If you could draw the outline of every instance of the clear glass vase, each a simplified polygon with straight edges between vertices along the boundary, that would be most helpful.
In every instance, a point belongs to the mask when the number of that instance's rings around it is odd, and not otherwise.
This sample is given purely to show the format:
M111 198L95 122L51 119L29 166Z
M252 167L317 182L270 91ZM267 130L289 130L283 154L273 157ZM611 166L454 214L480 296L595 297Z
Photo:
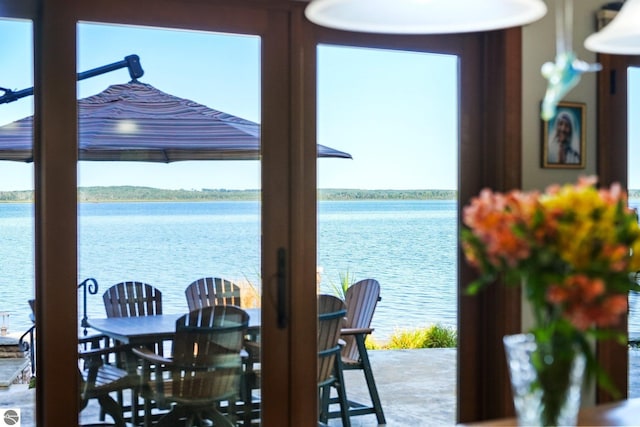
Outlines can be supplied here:
M516 414L519 426L575 426L580 405L581 391L585 369L585 356L573 343L560 337L540 345L532 334L519 334L503 337L509 368Z

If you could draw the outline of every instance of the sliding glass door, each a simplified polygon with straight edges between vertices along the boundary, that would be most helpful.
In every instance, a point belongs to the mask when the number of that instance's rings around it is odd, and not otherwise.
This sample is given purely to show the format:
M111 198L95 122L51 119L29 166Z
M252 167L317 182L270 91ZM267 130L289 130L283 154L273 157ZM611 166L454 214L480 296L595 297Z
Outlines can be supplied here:
M244 35L87 23L78 24L78 72L89 72L136 55L144 75L131 77L136 68L126 67L82 80L78 84L80 145L78 169L78 284L91 277L99 286L86 296L84 287L79 290L79 308L86 300L88 322L112 314L105 311L103 296L117 284L129 282L147 284L159 292L163 315L180 316L196 305L186 299L187 287L194 283L225 283L237 288L237 299L232 302L244 309L260 308L261 276L260 88L260 37ZM79 417L86 422L96 418L97 402L91 402ZM100 144L111 144L116 153L108 156L101 151ZM103 140L89 132L94 128L105 128ZM166 343L165 354L172 354L171 343ZM209 285L196 285L201 292ZM217 304L211 296L206 303Z
M458 132L458 58L453 55L322 44L318 47L318 140L350 153L353 159L318 159L318 262L319 292L343 296L349 287L363 279L375 279L380 283L381 293L372 321L373 334L369 338L373 363L395 357L404 357L406 364L434 365L446 360L447 369L437 371L433 377L420 379L424 392L440 390L426 405L433 404L433 424L454 425L456 418L457 274ZM377 380L387 424L417 425L424 421L396 406L389 385ZM345 375L347 395L364 404L371 404L361 372L347 371ZM431 346L435 331L451 337L435 345L445 347L424 352L422 345ZM353 418L376 423L375 415ZM396 381L413 380L398 373ZM417 351L393 352L406 346Z
M352 160L321 159L318 168L318 251L321 291L329 292L352 281L371 277L380 279L382 298L374 315L375 341L388 339L394 328L428 325L439 320L443 328L454 326L458 341L453 353L458 373L441 380L456 390L457 402L440 422L462 422L506 416L512 411L507 371L502 361L493 356L502 353L502 335L520 331L519 294L495 289L477 298L465 297L465 289L476 274L461 259L457 239L462 207L485 186L503 190L520 187L520 142L517 114L509 116L508 125L503 121L505 108L519 112L521 79L511 61L520 56L520 31L497 32L490 35L404 36L400 37L349 33L315 27L317 110L317 139L322 144L333 145L354 155ZM328 212L331 193L323 188L350 188L337 196L365 198L380 189L386 199L375 208L365 206L366 202L349 202L344 212ZM431 201L443 210L427 211L423 201L392 206L391 197L417 197L394 192L405 188L437 190L439 200ZM369 229L373 218L391 228ZM341 221L348 225L341 231L331 230ZM337 64L349 64L348 69L340 71ZM421 308L412 312L410 300ZM479 397L492 394L490 402ZM482 55L484 45L493 46ZM438 250L430 244L439 241Z
M186 8L184 2L143 0L134 7L123 0L50 5L45 1L34 22L34 157L35 223L34 242L36 311L38 315L38 365L41 380L36 389L38 425L74 425L78 419L77 383L68 379L77 377L77 326L82 313L77 304L77 282L99 270L101 286L130 277L116 275L121 271L133 271L142 266L125 256L96 268L90 266L102 241L93 230L111 234L108 215L90 215L92 207L78 203L78 187L94 186L91 163L79 158L78 99L99 92L104 88L85 89L77 84L77 72L104 65L104 62L83 62L91 54L85 25L123 26L198 32L259 40L259 71L249 66L250 72L259 74L259 117L249 117L260 124L259 201L259 213L248 215L259 238L259 267L262 314L262 422L269 426L297 426L314 424L317 411L316 356L315 334L316 276L317 142L331 146L328 141L317 141L316 87L318 43L433 53L456 57L458 90L458 224L461 206L486 185L500 190L519 187L519 139L520 77L518 69L520 30L440 37L390 37L326 31L310 24L303 16L304 3L287 5L191 1ZM489 292L473 300L461 297L464 285L473 279L473 273L465 264L457 264L458 379L466 385L458 389L457 421L463 422L506 415L511 407L505 368L492 356L501 349L501 336L519 329L518 295ZM169 276L158 269L172 270L171 253L181 252L185 244L167 228L165 212L153 221L140 215L127 226L149 227L147 235L159 239L152 242L132 242L142 252L167 247L150 261L156 265L148 280L158 282ZM35 3L1 0L2 16L36 18ZM206 90L217 86L204 80L202 93L171 93L207 105L214 96ZM192 209L180 215L180 226L189 229L194 219ZM143 55L144 79L151 78L152 68ZM231 114L242 116L236 105L224 104ZM234 170L234 183L247 176L245 171ZM162 285L171 290L187 285L181 282ZM106 62L135 53L127 49ZM163 170L149 174L159 180L166 178ZM203 261L202 276L215 267ZM130 177L143 169L114 176L110 178ZM233 242L224 248L238 248L246 242ZM204 180L214 170L208 170L196 178ZM164 45L157 38L158 52L165 53ZM243 235L231 233L229 239L244 239ZM189 79L187 70L174 79ZM114 37L113 46L127 43ZM231 76L245 82L246 75ZM120 72L118 81L128 79ZM252 241L247 252L255 251ZM144 185L156 186L154 179Z

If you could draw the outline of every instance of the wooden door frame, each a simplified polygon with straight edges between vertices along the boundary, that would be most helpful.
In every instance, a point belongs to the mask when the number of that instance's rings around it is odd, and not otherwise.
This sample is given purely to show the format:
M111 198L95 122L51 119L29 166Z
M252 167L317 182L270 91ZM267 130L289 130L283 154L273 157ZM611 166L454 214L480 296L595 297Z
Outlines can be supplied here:
M273 171L284 163L290 165L269 176L270 182L263 182L263 196L273 202L263 213L264 240L270 244L261 248L266 259L262 270L265 292L273 292L277 248L286 248L289 285L286 295L288 330L264 325L274 324L278 314L273 306L263 306L263 333L279 350L264 358L264 364L274 366L270 382L282 385L276 400L264 402L264 426L300 426L315 415L315 372L305 360L316 350L297 333L303 331L308 335L315 327L315 170L315 45L323 37L370 46L423 50L429 46L451 49L462 55L460 76L464 93L460 93L460 185L458 224L463 206L484 187L507 190L520 187L521 165L521 28L465 35L396 37L341 33L323 30L303 19L303 2L176 0L141 0L133 6L128 0L109 0L54 2L43 0L0 0L1 16L29 18L34 21L36 113L34 149L36 156L36 284L39 354L38 359L37 426L77 424L77 385L68 378L75 378L77 310L69 310L68 301L76 301L76 288L68 283L77 281L76 145L64 141L76 141L75 64L75 26L77 19L152 25L170 24L208 30L214 21L218 31L233 31L257 19L269 38L265 48L270 57L262 70L275 84L264 89L263 98L273 99L273 104L263 104L263 141L271 140L263 154L263 169ZM458 422L467 422L507 416L513 413L501 336L520 331L520 292L496 286L473 299L464 295L464 287L476 274L463 262L459 262ZM260 18L267 9L269 20ZM306 407L311 415L300 415Z
M521 188L522 152L522 38L521 27L505 30L478 34L482 48L479 64L482 68L482 81L476 86L461 84L470 91L462 93L463 99L473 95L476 103L473 110L477 113L469 122L478 121L468 130L479 134L461 135L461 145L459 211L459 225L463 207L485 187L498 191L505 191ZM478 295L471 297L464 294L466 285L477 278L477 273L463 259L462 251L459 247L458 279L459 283L458 326L458 422L495 419L514 415L508 367L506 363L502 338L507 335L521 332L521 293L519 287L491 286ZM475 144L480 145L476 152L465 156L464 152ZM477 162L477 154L483 161Z
M51 2L39 1L38 13L33 22L34 34L34 179L35 247L36 347L37 382L36 387L36 422L37 426L70 425L77 424L79 406L78 385L77 353L77 245L76 241L77 225L76 197L77 191L77 136L75 40L75 21L70 9L56 7Z
M461 223L462 207L483 188L488 187L502 191L521 187L521 116L522 94L521 71L521 28L484 33L440 36L392 36L345 32L315 27L314 44L318 43L441 53L458 55L460 59L459 68L461 87L459 97L460 114L459 119L459 186L458 229ZM513 405L502 339L504 335L521 332L521 302L519 289L495 286L474 297L464 296L465 285L478 276L463 260L458 263L458 331L457 422L467 422L490 419L513 415ZM462 260L461 248L457 259Z
M265 261L262 266L266 298L270 298L277 272L276 251L282 247L289 254L286 265L296 265L298 260L316 257L291 250L290 211L301 211L289 188L292 177L290 170L292 147L291 79L288 73L292 68L290 51L282 47L290 45L291 12L280 4L268 3L194 0L187 2L175 0L140 0L133 9L127 0L55 3L43 0L24 1L19 8L14 0L0 0L1 15L5 17L32 19L34 28L35 100L34 161L36 196L35 210L36 238L36 316L38 324L37 347L38 384L36 390L37 426L78 425L78 382L69 380L77 377L77 306L68 302L77 300L75 283L77 279L77 187L76 26L79 21L129 24L255 34L262 37L262 170L269 178L263 179L262 196L270 202L262 204L262 251ZM299 359L292 351L290 322L285 329L277 327L275 305L264 304L262 312L263 341L273 350L263 352L263 417L264 425L284 426L288 424L293 401L316 400L313 394L292 398L290 374L293 360ZM296 308L309 313L315 309L315 298L304 306ZM304 369L307 383L315 383L314 370ZM296 289L290 286L285 296L288 309ZM302 281L289 266L289 282ZM305 275L315 281L315 269ZM299 240L307 237L301 232Z

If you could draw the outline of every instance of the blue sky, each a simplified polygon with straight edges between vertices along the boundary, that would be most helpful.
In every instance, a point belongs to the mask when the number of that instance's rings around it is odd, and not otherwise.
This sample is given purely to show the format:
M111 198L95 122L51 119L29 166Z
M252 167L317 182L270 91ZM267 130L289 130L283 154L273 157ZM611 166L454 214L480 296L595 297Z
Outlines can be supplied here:
M457 125L456 58L449 56L320 45L318 51L318 142L351 153L354 159L318 159L318 187L323 188L396 189L457 189ZM145 73L140 80L161 90L255 122L260 122L260 38L251 36L86 24L79 24L78 71L84 71L122 60L127 55L138 54ZM206 188L246 189L260 187L259 161L207 161L164 164L129 162L79 162L79 185L141 185L154 187L195 189ZM30 23L0 20L0 87L18 90L32 86L32 68ZM0 190L32 189L32 164L0 161ZM85 97L98 93L110 85L129 82L129 75L125 68L78 82L78 97ZM0 105L0 125L32 114L32 96L15 102Z

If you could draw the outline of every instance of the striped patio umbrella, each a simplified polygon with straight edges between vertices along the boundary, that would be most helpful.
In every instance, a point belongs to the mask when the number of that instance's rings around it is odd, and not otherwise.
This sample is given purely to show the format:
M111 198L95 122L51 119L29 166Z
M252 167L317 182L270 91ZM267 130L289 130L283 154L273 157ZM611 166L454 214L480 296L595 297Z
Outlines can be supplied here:
M185 160L252 160L260 158L260 126L256 123L216 110L190 100L172 96L144 83L132 82L126 84L112 85L102 92L78 101L79 117L79 160L102 161L126 161L169 162ZM32 147L32 115L0 127L0 160L7 160L33 162ZM350 154L318 144L318 157L352 158Z

